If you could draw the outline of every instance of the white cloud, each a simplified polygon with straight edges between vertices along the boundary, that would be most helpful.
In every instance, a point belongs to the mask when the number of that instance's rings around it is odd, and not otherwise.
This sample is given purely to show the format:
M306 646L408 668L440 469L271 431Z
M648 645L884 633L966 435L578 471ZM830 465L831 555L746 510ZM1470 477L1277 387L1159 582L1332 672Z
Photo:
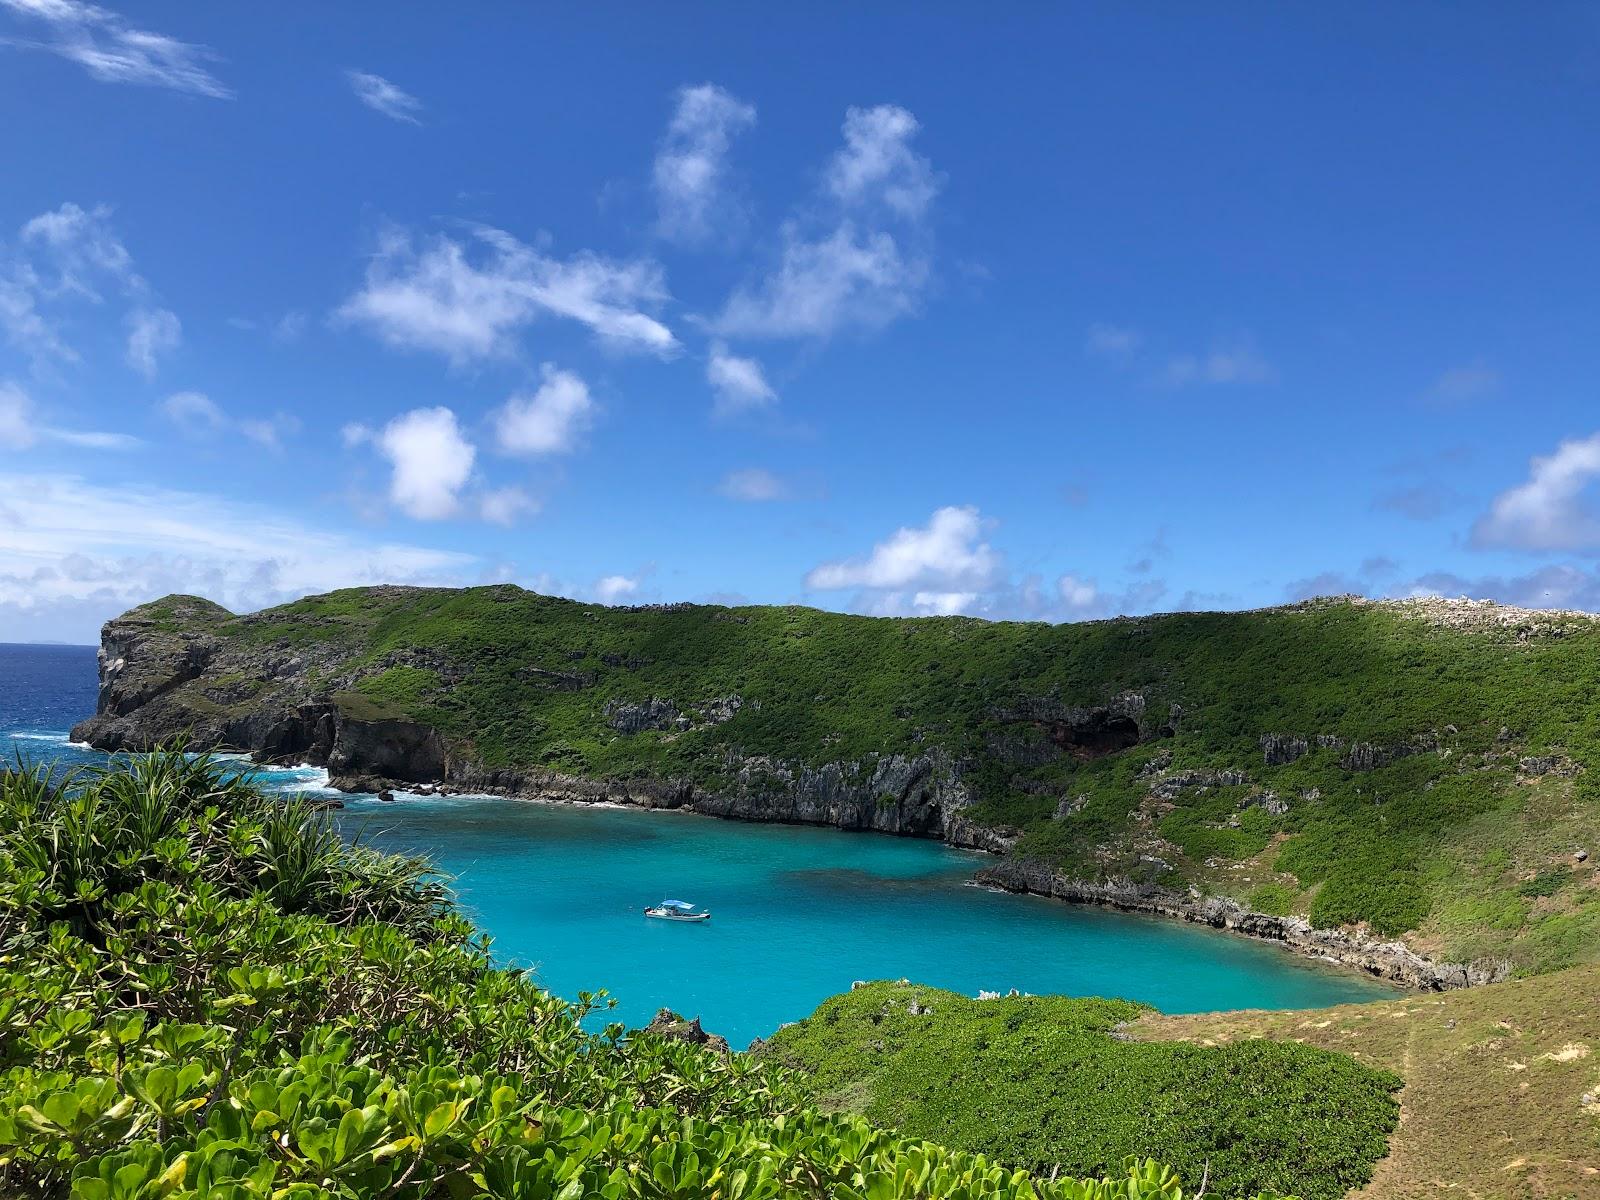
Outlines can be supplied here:
M1532 458L1528 480L1496 496L1488 512L1479 518L1471 532L1474 544L1540 551L1589 550L1600 548L1600 515L1586 493L1600 475L1600 433L1587 438L1563 441L1551 455Z
M45 428L40 431L44 439L83 449L122 451L138 448L144 444L139 438L128 434L103 431L83 431L54 428Z
M82 449L129 450L142 444L139 439L126 434L101 431L83 431L63 429L42 424L36 416L32 399L21 386L9 381L0 381L0 449L26 449L40 442L54 442Z
M844 205L881 203L903 218L917 219L923 215L937 193L939 185L928 159L911 150L910 142L921 127L913 115L899 106L882 105L871 108L848 108L843 128L846 145L837 152L826 170L826 183L833 196Z
M933 592L919 591L914 594L911 601L913 609L919 614L948 616L965 614L979 601L979 594L974 592Z
M846 588L885 589L915 588L929 592L954 592L986 589L997 580L1001 569L1001 557L982 538L985 522L976 506L938 508L925 527L904 527L876 545L866 557L823 563L807 574L806 587L817 590L834 590Z
M187 433L211 433L219 431L227 425L227 418L220 408L205 394L194 391L181 391L168 396L160 405L163 414Z
M128 315L127 357L129 364L147 378L153 378L158 369L158 357L178 348L181 342L181 325L176 315L166 309L138 309Z
M24 245L48 251L56 274L53 293L76 293L89 300L99 300L98 284L102 277L129 284L136 290L144 286L133 270L133 259L110 225L110 207L101 204L87 210L72 202L65 202L57 209L33 217L21 227L20 238Z
M742 223L743 215L727 192L726 157L733 137L755 123L755 108L710 83L678 91L676 109L654 163L653 182L658 208L658 232L668 239L692 244L703 241Z
M292 343L298 341L303 335L308 325L308 317L304 311L293 310L286 313L272 325L272 337L282 343Z
M132 257L110 224L110 208L100 205L87 209L69 201L54 210L37 215L23 224L14 247L0 247L0 330L38 366L52 362L75 362L79 357L60 329L64 312L74 306L99 306L105 302L108 290L124 297L130 306L125 318L128 329L127 356L129 364L149 376L156 370L158 357L177 346L181 331L177 317L155 303L151 287L135 270Z
M534 394L513 395L495 417L495 430L499 449L507 454L531 456L571 452L581 435L591 424L595 407L585 382L576 374L547 363L542 366L543 383Z
M669 329L645 310L663 304L667 295L660 266L646 260L616 261L585 253L560 261L498 230L480 226L469 244L442 235L424 242L419 249L411 236L395 229L385 233L367 271L364 286L335 313L338 318L363 325L392 347L439 352L457 364L514 353L516 333L541 316L563 317L583 324L605 343L668 356L679 346ZM470 248L482 250L475 263Z
M777 402L777 394L767 381L759 361L753 358L735 356L723 343L714 343L707 365L707 379L715 393L714 412L720 416L728 416L767 407Z
M765 502L786 499L789 495L789 489L783 480L771 472L761 468L748 468L729 472L717 486L718 492L727 498L748 502Z
M826 337L848 326L874 330L916 310L931 268L921 255L907 255L890 232L862 230L847 219L822 239L807 240L791 225L784 231L784 249L778 268L757 287L734 292L715 325L725 334L764 337Z
M218 98L228 98L233 94L201 64L215 57L209 49L130 26L120 15L102 7L77 0L0 0L0 7L42 24L46 29L41 39L6 38L11 45L53 53L84 68L91 77L101 82L155 86Z
M924 221L939 184L927 160L911 150L908 143L919 127L911 114L892 105L848 110L843 129L845 144L824 170L823 196L834 208L829 219L790 220L782 229L782 250L775 267L759 282L736 289L713 324L721 334L782 338L824 338L849 327L872 331L916 310L932 273Z
M360 422L347 422L341 428L341 439L345 448L354 448L370 441L374 437L372 427Z
M33 424L31 400L21 388L12 383L0 383L0 448L18 450L32 446L38 438Z
M639 579L618 574L604 577L597 581L594 587L594 593L599 602L606 605L615 605L633 596L639 591Z
M246 438L267 449L281 450L284 439L298 432L302 426L300 420L291 414L279 412L265 418L244 418L237 422L238 431Z
M515 524L522 516L536 514L539 510L539 503L518 487L507 487L499 489L486 491L479 497L480 516L486 521L508 527Z
M451 517L459 511L459 494L471 476L476 451L462 434L453 411L444 407L414 409L395 418L375 437L377 447L393 468L389 496L403 512L419 520L436 520Z
M1274 382L1277 377L1276 369L1250 347L1239 347L1231 350L1218 350L1205 355L1182 355L1171 360L1166 368L1165 379L1170 386L1180 387L1195 384L1262 384Z
M202 438L227 433L237 434L265 448L275 450L281 449L283 439L301 428L299 418L280 411L267 417L234 419L205 394L194 391L183 391L168 396L160 405L161 412L188 436Z
M1064 574L1057 581L1057 592L1063 605L1069 614L1086 615L1097 615L1102 602L1101 593L1093 581L1071 574Z
M1086 341L1086 349L1093 354L1115 357L1129 355L1142 344L1142 336L1137 330L1103 323L1095 323L1090 326Z
M352 69L345 72L346 77L358 99L368 107L393 120L420 125L421 102L382 76Z
M380 583L462 584L476 560L465 554L405 544L371 542L311 526L268 508L238 504L215 495L130 484L101 485L76 476L0 473L0 627L9 638L91 641L101 622L131 606L170 592L197 592L239 612L338 587Z

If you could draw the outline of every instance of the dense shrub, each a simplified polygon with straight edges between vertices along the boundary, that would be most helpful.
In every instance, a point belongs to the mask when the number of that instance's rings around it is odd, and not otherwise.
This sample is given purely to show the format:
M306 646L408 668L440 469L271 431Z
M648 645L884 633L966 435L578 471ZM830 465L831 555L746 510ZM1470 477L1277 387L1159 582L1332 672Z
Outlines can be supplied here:
M612 1027L586 1030L598 999L569 1004L546 994L522 973L500 969L421 863L343 844L309 806L266 797L207 761L167 752L63 781L38 770L0 773L0 1194L99 1200L295 1200L369 1197L530 1200L813 1197L1089 1200L1181 1200L1171 1171L1135 1161L1105 1180L1041 1182L984 1158L807 1109L790 1078L763 1064Z
M1229 1194L1265 1186L1292 1187L1306 1197L1333 1199L1365 1183L1397 1120L1397 1078L1338 1053L1286 1042L1248 1041L1219 1047L1123 1041L1113 1036L1118 1026L1145 1011L1133 1002L1045 997L975 999L929 988L879 983L825 1001L811 1018L777 1032L762 1055L806 1074L815 1095L917 1136L929 1136L1039 1171L1096 1174L1149 1145L1191 1180L1207 1173L1214 1188Z

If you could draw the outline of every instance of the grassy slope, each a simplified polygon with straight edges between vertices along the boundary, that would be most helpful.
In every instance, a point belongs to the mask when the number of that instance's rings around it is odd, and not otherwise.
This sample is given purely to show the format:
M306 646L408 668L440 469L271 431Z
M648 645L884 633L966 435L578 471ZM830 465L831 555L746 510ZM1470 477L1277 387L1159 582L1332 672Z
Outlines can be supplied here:
M683 606L665 610L606 609L495 586L470 590L345 590L212 626L224 635L264 645L321 643L369 671L344 702L365 715L406 715L438 725L492 764L540 764L599 777L670 773L717 787L730 749L816 763L943 747L964 764L964 780L980 800L974 818L1023 832L1018 850L1089 878L1143 878L1234 895L1268 910L1306 912L1320 925L1365 922L1386 935L1414 931L1421 946L1446 957L1507 956L1523 972L1551 969L1600 958L1600 892L1593 871L1560 872L1578 846L1600 847L1595 765L1600 762L1600 625L1556 619L1557 636L1447 629L1392 608L1336 602L1246 614L1188 614L1057 627L944 618L887 621L795 608ZM995 738L1044 740L1030 725L1000 719L1006 705L1041 696L1084 705L1102 704L1126 689L1143 693L1155 727L1179 703L1178 736L1083 764L1067 757L1022 768L995 756ZM1361 773L1342 768L1337 750L1320 749L1290 766L1265 767L1258 738L1269 731L1400 746L1421 733L1438 735L1442 749ZM703 703L732 693L747 703L732 721L680 731L617 735L603 718L606 702L669 698L692 717ZM1194 788L1154 805L1140 768L1169 753L1171 770L1237 768L1250 774L1246 786ZM1576 777L1521 781L1515 763L1525 753L1563 753L1586 771ZM1278 816L1247 801L1269 788L1291 804ZM425 660L379 668L397 654L441 654L446 676ZM1063 796L1081 801L1071 818L1053 816Z
M1337 1049L1404 1077L1401 1123L1363 1196L1393 1200L1449 1195L1506 1198L1600 1197L1600 968L1585 967L1545 977L1435 996L1303 1012L1145 1016L1131 1028L1134 1036L1152 1040L1188 1039L1209 1048L1256 1038L1272 1038Z
M819 1102L919 1136L929 1136L1042 1173L1096 1174L1145 1146L1192 1181L1208 1172L1214 1188L1223 1192L1292 1186L1308 1200L1330 1200L1365 1182L1395 1120L1394 1076L1340 1054L1285 1042L1255 1042L1229 1047L1130 1043L1112 1035L1119 1026L1147 1011L1128 1001L1035 997L977 1000L929 987L877 983L825 1001L810 1018L776 1033L761 1057L804 1071Z

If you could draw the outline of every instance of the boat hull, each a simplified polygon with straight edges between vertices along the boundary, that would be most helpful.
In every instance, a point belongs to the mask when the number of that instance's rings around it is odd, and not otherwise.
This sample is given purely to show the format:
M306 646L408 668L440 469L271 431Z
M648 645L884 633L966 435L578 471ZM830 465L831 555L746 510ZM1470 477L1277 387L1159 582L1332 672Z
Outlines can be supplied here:
M710 919L710 913L681 914L646 909L645 916L654 919L679 922L702 922Z

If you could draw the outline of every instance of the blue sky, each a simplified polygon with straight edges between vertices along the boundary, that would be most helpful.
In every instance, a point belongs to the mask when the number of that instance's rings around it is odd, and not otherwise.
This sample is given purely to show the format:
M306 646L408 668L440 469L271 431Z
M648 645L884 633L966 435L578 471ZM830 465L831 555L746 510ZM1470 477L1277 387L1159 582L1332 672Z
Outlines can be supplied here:
M0 640L92 640L105 617L165 591L198 591L241 610L348 583L501 581L613 603L711 599L1062 620L1181 608L1259 606L1324 592L1471 594L1532 605L1600 607L1597 224L1598 15L1585 5L1132 5L476 6L443 22L437 6L147 5L114 10L70 0L0 0L0 492Z

